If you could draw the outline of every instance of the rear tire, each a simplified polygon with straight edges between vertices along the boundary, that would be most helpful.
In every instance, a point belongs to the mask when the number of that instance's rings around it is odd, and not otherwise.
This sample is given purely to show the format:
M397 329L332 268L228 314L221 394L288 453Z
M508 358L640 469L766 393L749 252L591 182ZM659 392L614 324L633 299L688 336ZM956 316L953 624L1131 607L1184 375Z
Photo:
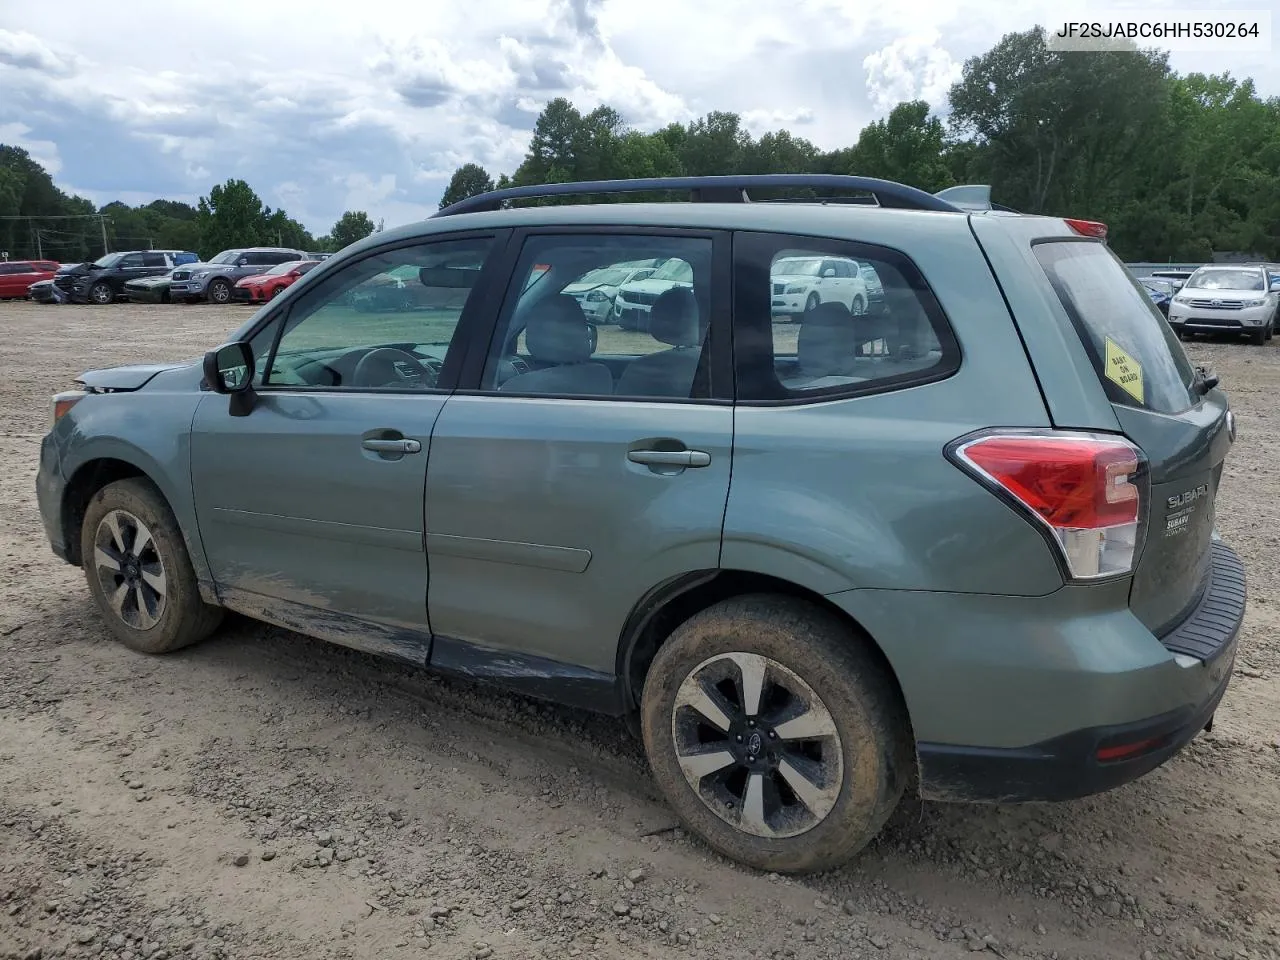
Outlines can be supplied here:
M795 598L762 594L733 598L706 609L678 627L657 654L644 683L641 707L642 736L655 780L681 820L720 854L761 870L795 873L829 869L849 860L875 837L900 801L914 763L910 727L893 678L869 650L869 641L832 613Z
M224 610L203 603L181 530L162 495L150 480L130 477L104 486L90 499L80 530L81 561L90 592L109 630L127 647L148 654L167 653L198 642L213 632L222 620Z

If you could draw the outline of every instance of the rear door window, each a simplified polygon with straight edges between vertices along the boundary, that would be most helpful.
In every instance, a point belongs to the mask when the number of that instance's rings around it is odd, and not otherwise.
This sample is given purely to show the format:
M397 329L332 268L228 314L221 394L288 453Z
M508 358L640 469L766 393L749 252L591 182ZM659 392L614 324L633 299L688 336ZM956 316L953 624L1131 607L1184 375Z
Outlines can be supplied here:
M1087 350L1111 402L1165 414L1178 414L1195 404L1194 382L1195 372L1180 343L1144 289L1105 245L1091 241L1054 240L1035 243L1034 252Z

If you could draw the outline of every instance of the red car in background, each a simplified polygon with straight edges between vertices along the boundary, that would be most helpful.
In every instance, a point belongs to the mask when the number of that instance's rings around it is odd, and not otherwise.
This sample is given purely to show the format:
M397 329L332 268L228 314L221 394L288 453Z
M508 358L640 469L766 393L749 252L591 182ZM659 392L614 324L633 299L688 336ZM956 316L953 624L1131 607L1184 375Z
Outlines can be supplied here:
M322 261L316 260L295 260L278 264L266 273L248 276L237 281L233 293L233 298L238 301L256 303L265 302L279 295L286 288Z
M61 264L51 261L38 260L34 261L8 261L0 262L0 300L26 298L31 285L38 282L52 279Z

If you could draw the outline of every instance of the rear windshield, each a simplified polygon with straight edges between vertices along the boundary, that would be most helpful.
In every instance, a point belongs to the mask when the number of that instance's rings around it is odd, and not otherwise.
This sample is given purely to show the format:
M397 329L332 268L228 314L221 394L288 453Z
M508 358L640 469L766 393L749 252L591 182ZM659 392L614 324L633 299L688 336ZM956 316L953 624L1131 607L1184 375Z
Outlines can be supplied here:
M1194 404L1194 370L1179 342L1144 289L1105 245L1095 242L1049 241L1036 244L1033 250L1088 351L1111 402L1167 414L1182 412Z

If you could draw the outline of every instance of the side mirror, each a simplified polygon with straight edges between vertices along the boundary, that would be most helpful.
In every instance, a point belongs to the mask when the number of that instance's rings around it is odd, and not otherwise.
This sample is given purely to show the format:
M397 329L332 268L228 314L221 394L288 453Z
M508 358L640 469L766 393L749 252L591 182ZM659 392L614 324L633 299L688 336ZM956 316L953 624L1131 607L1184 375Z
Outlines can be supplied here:
M597 324L588 322L588 336L591 352L594 353L598 344L599 332Z
M243 340L226 344L206 353L203 360L203 372L210 389L216 393L231 395L232 401L229 413L234 416L245 416L252 410L254 402L254 392L252 388L252 380L254 373L254 360L249 344Z
M246 266L249 262L247 257L243 257L238 259L237 264L239 266Z
M826 267L822 272L821 276L824 278L830 278L835 277L836 271L834 267Z

